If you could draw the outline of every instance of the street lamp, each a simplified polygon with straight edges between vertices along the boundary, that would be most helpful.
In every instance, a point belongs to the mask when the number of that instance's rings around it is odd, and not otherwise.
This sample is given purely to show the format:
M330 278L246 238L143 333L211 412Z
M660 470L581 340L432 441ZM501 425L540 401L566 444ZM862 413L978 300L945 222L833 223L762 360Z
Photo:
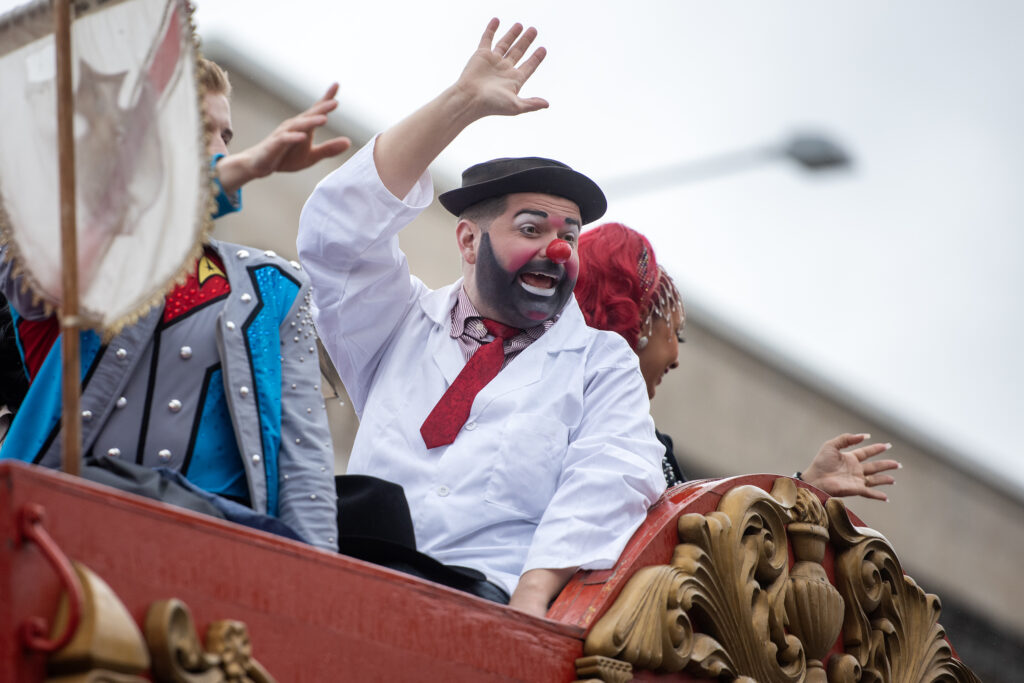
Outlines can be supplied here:
M601 182L606 193L619 199L676 185L700 181L746 170L753 167L782 160L793 162L806 172L816 172L852 166L851 156L840 144L822 134L806 133L797 133L782 143L745 149L694 161L688 161L624 175Z

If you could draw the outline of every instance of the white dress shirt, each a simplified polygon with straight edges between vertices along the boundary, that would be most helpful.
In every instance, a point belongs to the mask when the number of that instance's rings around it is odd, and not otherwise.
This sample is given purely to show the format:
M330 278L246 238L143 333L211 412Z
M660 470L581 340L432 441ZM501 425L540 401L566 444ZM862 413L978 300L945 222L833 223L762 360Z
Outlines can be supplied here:
M522 573L531 569L576 567L599 569L611 567L665 486L660 464L664 449L655 437L646 391L636 356L620 336L588 328L572 297L553 326L509 363L477 396L464 428L451 445L427 450L418 428L466 363L457 341L450 336L450 317L462 280L433 292L410 273L396 234L433 200L433 187L426 173L402 201L383 186L373 163L373 141L318 185L302 211L298 241L299 257L313 282L315 319L322 340L335 363L361 422L347 471L379 477L403 485L411 510L419 549L445 563L474 567L511 594Z

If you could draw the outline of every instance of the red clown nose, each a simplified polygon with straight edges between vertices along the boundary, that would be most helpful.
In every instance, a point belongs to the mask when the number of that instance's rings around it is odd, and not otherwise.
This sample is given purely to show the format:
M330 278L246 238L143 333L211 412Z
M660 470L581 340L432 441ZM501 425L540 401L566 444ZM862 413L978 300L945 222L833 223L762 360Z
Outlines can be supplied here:
M567 242L561 239L555 239L546 247L546 254L549 259L555 263L559 264L563 264L570 260L572 253L572 248Z

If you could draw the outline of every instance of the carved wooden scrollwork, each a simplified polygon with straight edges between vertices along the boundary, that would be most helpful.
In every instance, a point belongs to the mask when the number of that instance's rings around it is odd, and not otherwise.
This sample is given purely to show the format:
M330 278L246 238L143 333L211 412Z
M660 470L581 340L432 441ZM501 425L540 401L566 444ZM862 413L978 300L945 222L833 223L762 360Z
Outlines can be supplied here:
M787 527L790 545L793 551L794 563L789 572L789 587L785 599L788 628L803 644L807 663L806 680L816 683L824 683L828 680L822 662L838 637L842 624L844 601L840 593L830 582L822 564L829 539L828 523L824 508L816 496L803 488L797 489L795 506L790 510L791 523Z
M575 661L578 679L572 683L626 683L633 679L633 669L629 663L619 660L601 656L580 657Z
M978 681L977 677L964 665L953 657L942 627L938 622L941 606L938 596L925 593L903 570L896 555L886 539L872 530L852 526L842 500L830 499L827 504L832 540L836 548L835 581L847 601L844 620L845 669L834 673L832 680L844 683L851 681L870 683L885 681L896 683L923 681Z
M678 521L679 544L669 565L646 567L636 572L608 612L595 625L585 641L584 654L623 660L636 668L771 683L815 682L858 683L929 681L977 681L965 665L954 659L938 623L939 603L905 576L891 547L880 533L853 527L840 500L829 499L827 510L815 495L786 478L779 478L770 493L753 486L741 486L726 492L714 513L682 515ZM835 549L835 586L830 580L822 564L830 541ZM829 657L842 629L845 652Z
M157 681L179 683L275 683L273 678L252 656L252 646L245 623L227 620L211 622L207 632L207 650L202 649L190 611L181 600L171 599L153 603L147 612L145 623L146 638L151 650L153 678Z
M644 568L633 577L609 612L595 625L585 643L585 654L618 657L638 667L670 672L684 670L704 676L749 676L759 681L786 683L803 680L805 665L802 642L795 636L785 632L788 553L785 526L796 495L793 483L783 479L777 498L754 486L737 487L723 496L718 510L707 515L687 514L677 520L680 540L670 565Z
M679 671L688 663L694 643L692 626L683 606L682 587L686 577L681 570L672 566L654 566L639 570L623 591L624 599L618 600L608 613L610 617L597 623L591 634L594 643L602 643L602 649L591 647L585 650L586 654L617 657L639 668L668 671Z

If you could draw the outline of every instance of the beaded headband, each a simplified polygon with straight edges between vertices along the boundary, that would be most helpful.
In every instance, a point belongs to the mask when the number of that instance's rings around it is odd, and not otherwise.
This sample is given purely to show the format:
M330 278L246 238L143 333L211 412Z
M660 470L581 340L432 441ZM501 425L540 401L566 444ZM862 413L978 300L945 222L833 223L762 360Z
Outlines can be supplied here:
M652 289L656 282L658 274L657 270L650 272L650 255L646 243L642 241L641 246L641 250L637 266L637 275L639 279L641 287L641 301L646 299L649 291Z
M678 337L685 324L685 311L681 295L673 281L660 264L657 268L657 278L652 297L641 327L641 335L638 340L637 351L641 350L647 346L654 319L659 318L667 322L671 321L673 315L678 312L680 319L679 326L675 332Z
M652 301L650 315L668 321L677 311L680 315L680 330L685 322L685 311L681 295L673 281L664 269L659 264L658 269L658 284Z

